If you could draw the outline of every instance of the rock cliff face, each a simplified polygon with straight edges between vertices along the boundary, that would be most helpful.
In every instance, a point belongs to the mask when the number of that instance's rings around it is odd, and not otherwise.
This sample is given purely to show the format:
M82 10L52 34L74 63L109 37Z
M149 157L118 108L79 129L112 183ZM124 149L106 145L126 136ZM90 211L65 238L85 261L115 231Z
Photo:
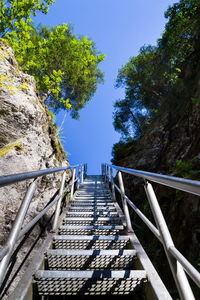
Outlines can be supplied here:
M194 105L187 111L182 112L181 116L174 114L165 113L151 125L145 135L140 139L133 143L128 151L129 155L122 155L122 159L115 163L124 167L177 176L182 177L182 174L176 172L177 166L177 160L182 161L189 161L193 160L193 166L195 170L188 170L188 179L195 174L195 179L200 179L199 169L200 167L200 118L199 107ZM197 268L198 257L200 257L199 249L200 237L200 204L199 197L182 192L178 192L172 189L154 184L155 189L163 212L168 224L176 246ZM127 194L137 205L142 211L146 212L149 217L152 218L147 200L144 192L142 180L137 179L129 175L125 175L124 178ZM136 217L135 222L142 226L142 232L140 238L146 245L146 249L152 254L152 258L163 274L163 260L157 245L153 240L149 231ZM141 231L138 230L139 236Z
M15 59L13 52L3 40L0 40L0 135L0 175L5 175L68 165L65 154L55 134L56 129L52 122L47 110L41 102L36 93L34 78L21 72ZM17 210L25 194L26 189L32 180L31 180L1 188L0 207L0 245L4 244L11 226ZM38 184L37 191L30 206L26 220L26 222L31 219L47 204L58 189L62 173L58 173L54 175L49 175L38 180ZM33 233L32 239L35 238Z

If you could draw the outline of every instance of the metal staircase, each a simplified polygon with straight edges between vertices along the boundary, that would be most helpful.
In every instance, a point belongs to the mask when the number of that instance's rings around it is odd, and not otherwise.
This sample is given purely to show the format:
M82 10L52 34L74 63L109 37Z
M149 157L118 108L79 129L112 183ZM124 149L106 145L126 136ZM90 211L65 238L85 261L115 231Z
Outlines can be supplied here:
M74 199L70 202L57 234L53 238L52 247L45 254L45 270L38 270L34 275L34 289L37 299L42 296L46 296L48 300L57 296L83 295L87 296L96 295L134 295L136 299L143 299L144 295L144 287L147 279L145 270L138 270L136 267L136 252L131 244L129 236L125 229L124 222L124 218L117 203L112 200L110 192L106 184L102 182L102 176L88 176L85 181L75 195Z
M194 267L179 251L174 244L162 212L151 182L163 185L200 196L200 182L191 180L104 164L102 168L102 175L86 176L87 165L78 165L9 175L0 177L0 187L26 180L33 179L20 206L4 247L0 249L0 299L19 300L46 300L57 299L62 300L74 298L89 299L94 296L98 297L107 296L121 298L130 296L136 300L172 300L172 298L140 243L134 232L129 211L129 207L137 214L163 246L181 300L195 300L187 275L200 288L200 274ZM50 232L46 231L47 236L32 262L23 274L14 290L4 299L12 278L10 270L13 253L20 249L19 244L24 241L38 222L53 206L56 206L53 215L53 223ZM23 226L26 215L36 189L38 177L45 176L57 172L63 172L60 189L44 208L30 221ZM122 173L132 175L142 179L145 191L156 226L146 217L126 195L124 187ZM66 183L66 172L71 172L70 179ZM70 199L66 199L67 191ZM11 279L8 284L9 275ZM162 269L165 271L165 264Z

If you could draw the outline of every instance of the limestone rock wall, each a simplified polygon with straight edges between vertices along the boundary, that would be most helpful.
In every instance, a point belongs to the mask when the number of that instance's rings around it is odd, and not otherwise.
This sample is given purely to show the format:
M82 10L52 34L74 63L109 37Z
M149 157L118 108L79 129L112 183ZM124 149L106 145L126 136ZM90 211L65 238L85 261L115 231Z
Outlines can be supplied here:
M35 79L21 71L15 59L12 49L2 40L0 40L0 176L5 175L31 171L69 165L66 159L66 156L55 136L55 126L53 125L45 107L41 102L36 93ZM16 214L18 208L24 196L28 186L33 180L29 180L20 183L1 188L0 189L0 245L4 244ZM31 219L48 203L59 187L62 173L53 174L38 179L37 190L27 214L26 223ZM33 241L36 234L40 230L38 225L32 236ZM67 177L71 177L71 172L69 172Z

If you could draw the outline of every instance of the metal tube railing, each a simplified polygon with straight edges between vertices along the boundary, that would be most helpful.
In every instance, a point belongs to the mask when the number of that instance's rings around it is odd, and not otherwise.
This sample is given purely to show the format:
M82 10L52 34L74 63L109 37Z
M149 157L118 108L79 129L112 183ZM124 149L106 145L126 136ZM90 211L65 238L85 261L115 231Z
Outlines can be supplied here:
M0 250L0 261L9 251L9 246L6 246L2 248Z
M76 165L72 166L49 169L42 170L29 172L15 174L3 176L0 176L0 187L1 187L12 184L22 181L26 180L31 179L37 178L42 176L51 174L55 173L69 169L69 170L77 167L79 165Z
M109 164L105 164L108 166L116 170L129 174L154 182L164 185L190 193L197 195L200 195L200 182L195 180L185 179L182 178L165 175L150 172L132 169L117 166Z
M176 247L170 246L168 250L171 255L179 261L179 262L183 267L188 274L193 280L200 289L200 274L188 261L177 249Z
M76 174L76 169L73 170L72 180L72 184L70 197L71 201L73 198L74 190L74 186Z
M123 181L121 172L118 172L118 179L120 187L120 190L122 202L124 213L126 221L127 227L128 232L133 232L129 211L125 197L125 193Z
M177 286L181 299L187 300L191 300L195 299L187 278L185 272L185 270L190 277L200 288L200 274L179 251L175 247L168 229L167 225L163 216L155 194L152 186L147 180L181 190L190 193L197 195L200 195L200 182L192 180L179 178L174 177L160 174L114 166L109 164L103 164L102 167L102 171L106 182L109 181L109 173L113 174L112 173L112 169L118 170L118 179L120 188L114 183L115 189L123 196L123 200L127 203L133 208L136 213L143 221L163 245L167 257ZM143 178L145 181L145 189L154 218L157 225L157 229L149 220L130 200L125 194L125 190L121 189L121 172L133 175L137 177ZM111 175L111 185L113 179Z
M75 165L75 166L50 169L16 174L5 176L0 176L0 187L15 183L21 181L38 177L62 171L66 171L68 169L73 169L72 184L69 184L64 190L64 186L66 178L66 172L64 172L59 193L52 202L47 205L43 210L22 229L21 228L33 196L34 192L36 188L36 182L34 181L29 187L25 197L18 211L17 216L15 220L7 241L6 246L0 249L0 259L2 259L0 263L0 285L1 285L6 275L6 271L8 266L14 249L17 242L32 228L51 207L57 203L53 227L53 231L56 228L61 207L61 203L62 199L67 191L71 188L71 196L73 196L75 182L81 179L84 180L85 168L81 166L82 173L75 179L76 168L78 167L80 170L80 165Z
M36 185L34 181L29 187L25 196L24 200L23 200L19 209L17 215L10 233L7 242L7 244L9 248L9 252L5 255L0 264L0 287L4 279L7 267L9 263L11 255L18 237L18 235L20 231L25 217L30 204L33 196L36 189Z
M159 205L155 194L152 185L148 182L146 182L145 187L145 189L153 215L162 239L162 243L173 275L177 288L182 299L189 300L195 300L191 288L181 265L170 255L168 251L169 247L174 247L174 244L166 223Z
M67 186L61 195L57 195L54 200L45 207L42 211L38 213L38 215L31 220L20 232L19 234L19 238L20 238L26 234L41 218L54 204L58 201L60 197L62 198L67 191L67 189L68 191L71 185L70 185L68 186Z
M66 179L66 173L65 171L62 177L62 179L61 186L59 192L59 200L57 202L55 213L52 229L52 231L55 231L57 227L58 220L60 213L61 208L62 196L63 192Z
M157 238L161 243L162 241L160 234L158 230L149 220L136 206L134 203L129 200L127 196L126 195L126 200L127 202L130 206L142 220L148 227Z

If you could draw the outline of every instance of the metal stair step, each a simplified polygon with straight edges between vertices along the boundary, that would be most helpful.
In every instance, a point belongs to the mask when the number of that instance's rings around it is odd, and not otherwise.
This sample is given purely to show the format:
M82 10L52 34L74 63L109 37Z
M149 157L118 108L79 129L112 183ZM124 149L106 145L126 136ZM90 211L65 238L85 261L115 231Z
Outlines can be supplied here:
M78 226L74 225L75 226L68 226L68 225L66 226L62 225L58 228L61 229L91 229L89 230L94 229L102 229L100 230L107 229L114 229L123 230L124 228L124 226L122 225L102 225L104 226L99 225L95 226L96 225L83 225Z
M87 200L95 200L93 199L98 200L110 200L111 198L107 196L108 197L102 197L98 196L100 197L96 197L92 195L90 196L75 196L74 199L80 200L78 199Z
M95 191L79 191L75 194L78 195L92 195L90 194L97 196L107 196L105 195L110 196L110 192L104 191L99 191L93 190Z
M120 225L78 225L61 225L59 229L59 234L76 234L81 235L79 234L86 235L100 235L117 234L123 230L124 230L124 226Z
M74 200L70 201L70 204L76 203L85 204L113 204L114 206L114 202L111 200L104 200L106 201L102 200Z
M114 207L114 203L112 202L100 202L100 203L93 201L95 202L88 202L72 201L74 202L70 202L71 207L82 206L87 206L85 207L89 206L96 207L100 206L101 207L105 205L108 207Z
M105 236L101 236L95 235L91 236L75 235L58 235L54 237L53 242L53 248L56 249L94 249L98 250L109 249L114 249L119 250L124 249L128 249L131 247L129 238L126 236L110 236L112 235Z
M98 194L100 195L93 193L89 194L77 194L76 193L75 198L83 198L81 197L86 198L99 198L101 200L107 199L111 199L111 198L110 194L100 194L102 195Z
M141 290L144 286L146 279L146 272L144 271L127 270L115 271L102 270L90 271L49 271L45 270L45 271L40 270L35 273L34 279L37 285L38 293L40 295L131 295L138 294L138 290L142 291Z
M118 215L117 211L74 211L76 212L72 211L68 211L67 210L66 215L79 215L84 216L88 215L91 216L91 215L96 217L97 216L112 216L117 215L118 217Z
M75 250L77 249L48 249L46 253L46 254L55 255L63 255L63 256L67 255L72 256L72 255L79 256L89 256L87 255L96 256L108 256L106 255L111 256L136 256L136 250L132 249L124 249L118 250L120 249L114 250L95 250L87 249L85 250L81 249ZM71 236L70 237L71 239Z
M83 218L77 217L67 217L63 219L63 224L67 224L86 225L108 225L109 223L112 224L122 224L122 220L120 218L106 217L81 217Z
M135 268L136 252L135 250L66 250L61 249L57 250L48 250L45 255L47 263L46 264L50 270L107 270L115 270L128 269L130 270Z
M73 210L81 210L85 211L90 210L94 210L94 208L93 206L89 206L85 207L80 206L72 207L71 206L69 207L70 211ZM117 209L115 207L103 206L97 206L99 207L95 207L96 210L99 211L113 211Z

